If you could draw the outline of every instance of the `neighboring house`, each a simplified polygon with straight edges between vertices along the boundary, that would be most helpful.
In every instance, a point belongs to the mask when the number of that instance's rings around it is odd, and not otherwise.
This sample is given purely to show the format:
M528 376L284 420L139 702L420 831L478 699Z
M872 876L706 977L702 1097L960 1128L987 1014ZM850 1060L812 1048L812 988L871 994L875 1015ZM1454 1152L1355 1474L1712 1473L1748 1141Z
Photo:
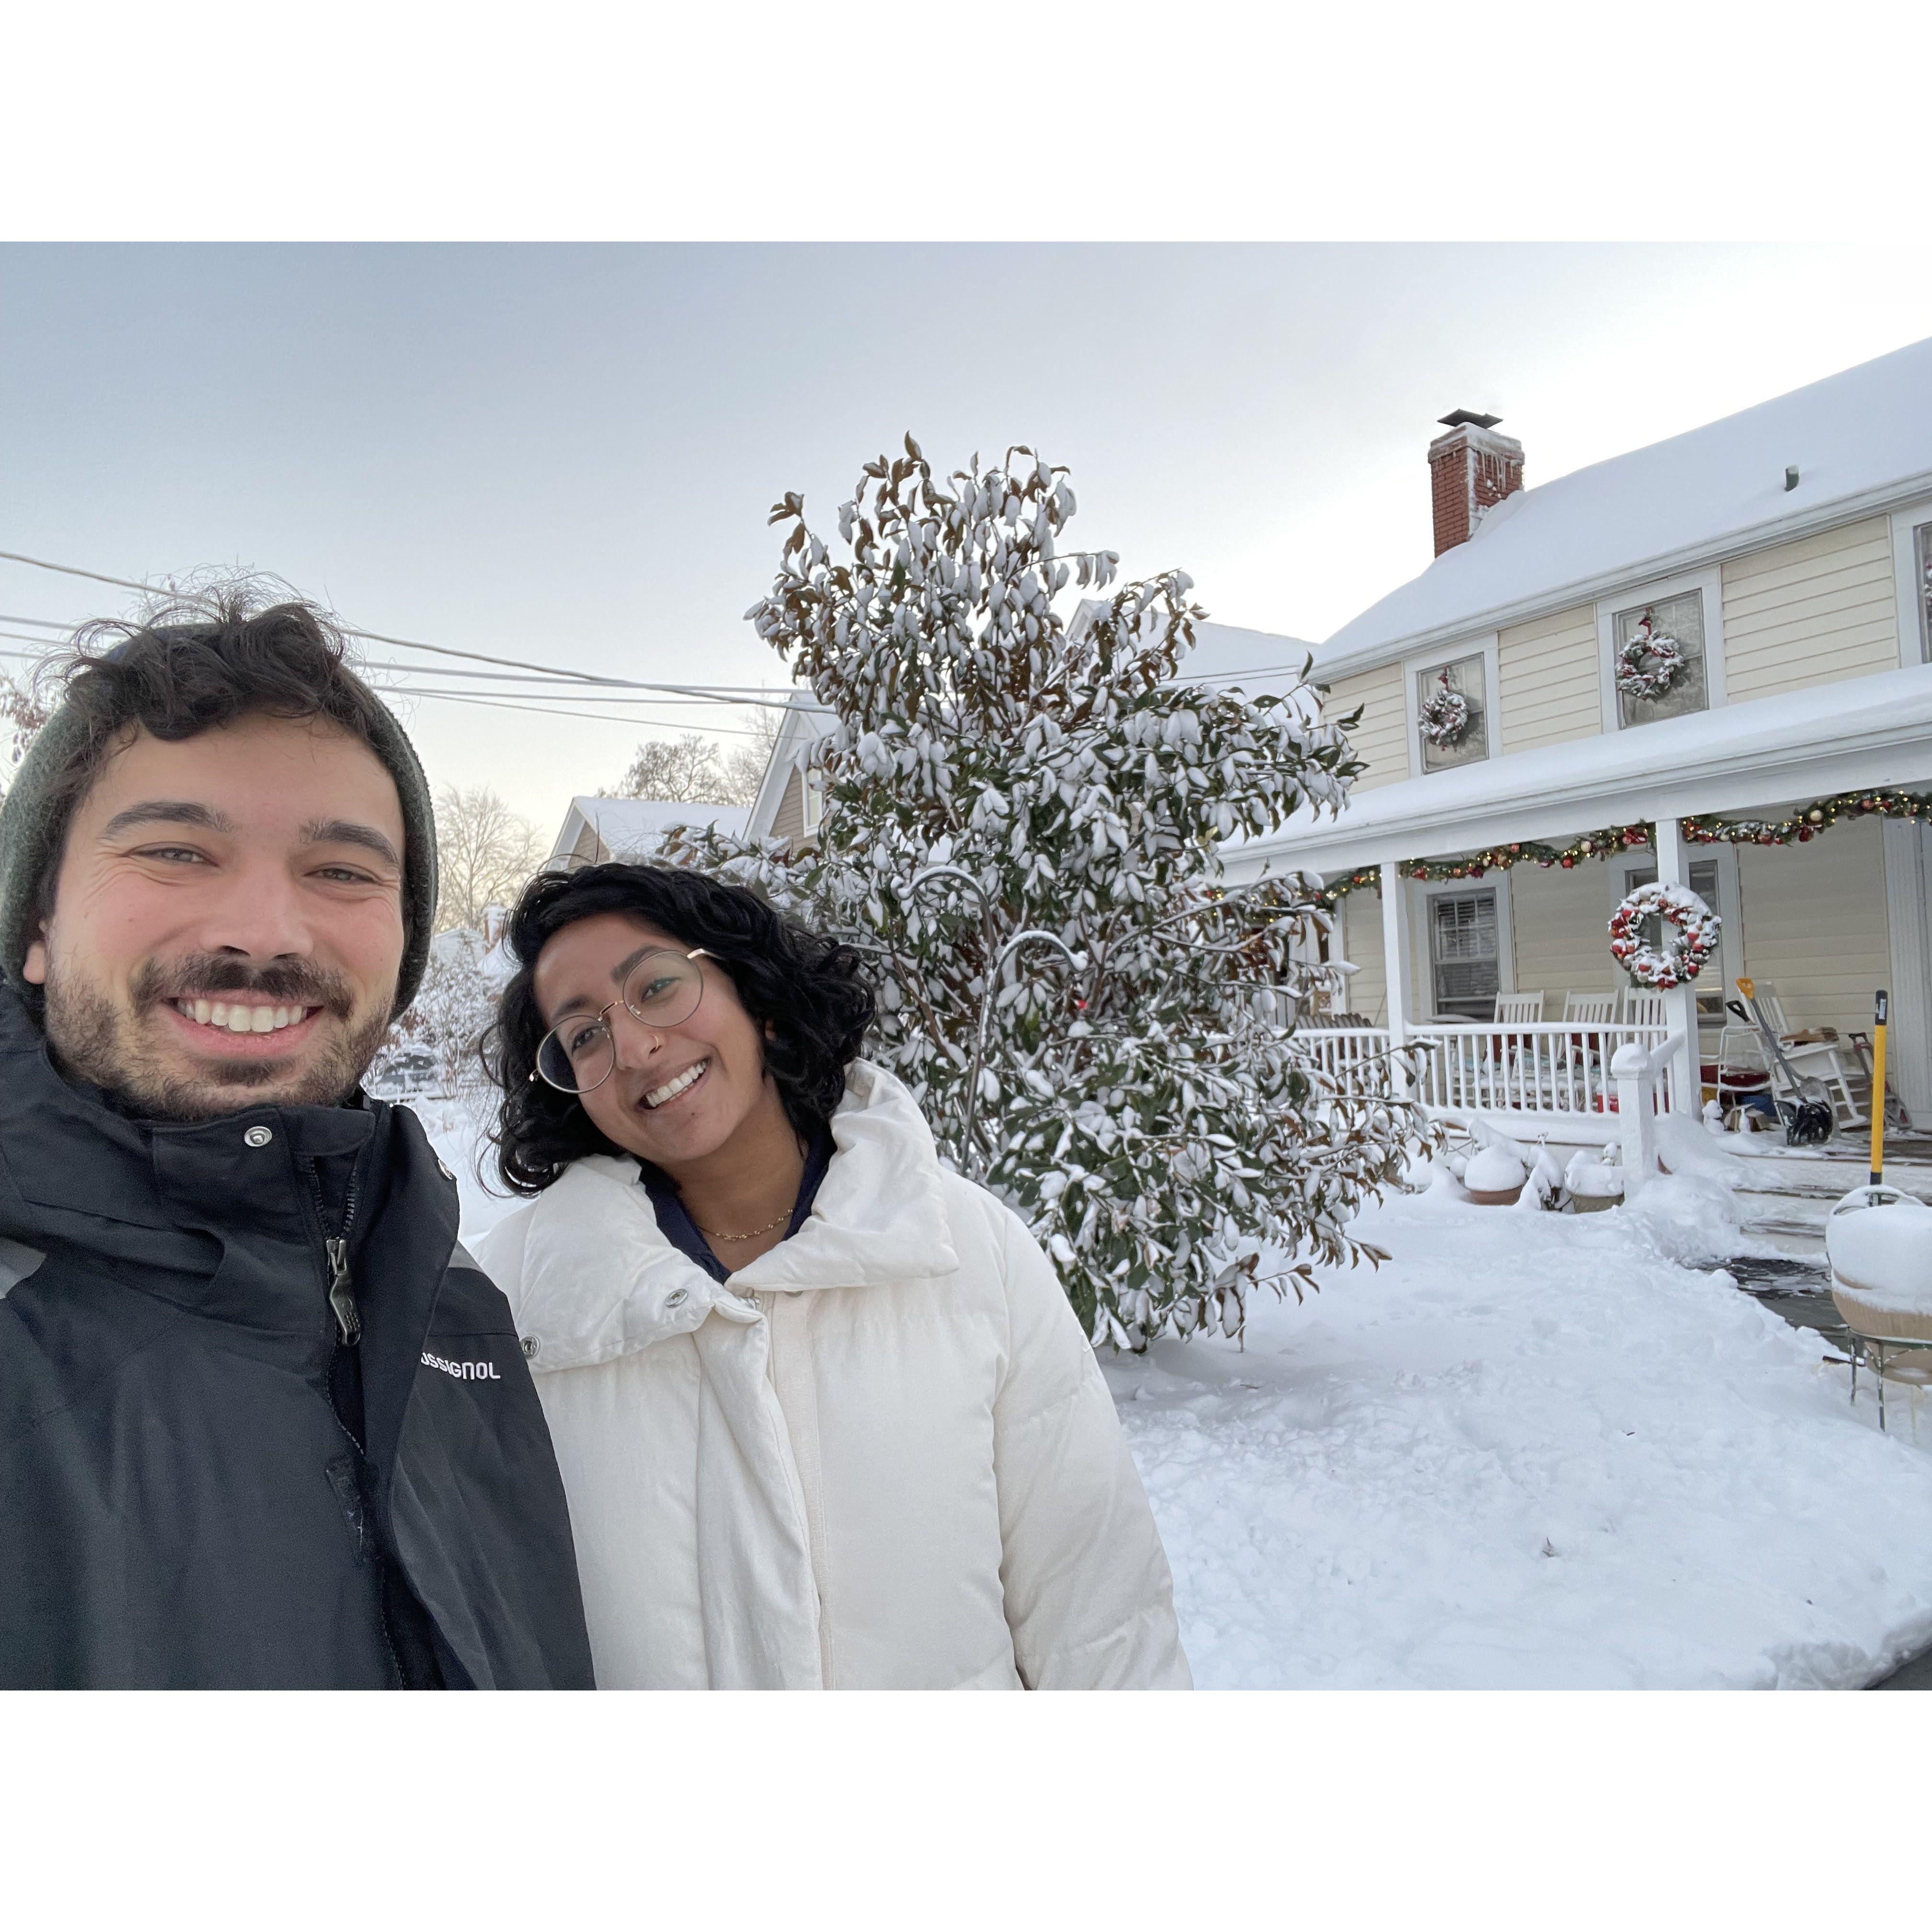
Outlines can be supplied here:
M1339 820L1298 817L1276 835L1228 848L1232 879L1300 867L1355 887L1337 901L1338 951L1358 968L1347 1004L1376 1028L1349 1051L1422 1036L1424 1097L1463 1112L1504 1064L1535 1069L1498 1109L1607 1106L1600 1083L1574 1078L1616 1042L1560 1024L1612 994L1624 1038L1696 1037L1703 1068L1720 1052L1724 997L1740 974L1775 987L1792 1028L1868 1028L1875 988L1891 988L1894 1075L1907 1108L1932 1112L1932 944L1928 944L1928 826L1912 817L1850 815L1800 842L1698 842L1695 814L1781 822L1822 797L1932 782L1932 345L1928 340L1663 442L1525 490L1522 448L1487 418L1458 411L1430 448L1436 560L1321 645L1314 674L1333 717L1360 710L1353 742L1368 765ZM1722 951L1694 985L1638 1003L1607 950L1606 919L1632 885L1660 875L1698 892L1722 916ZM1471 873L1471 857L1532 841L1561 848L1607 827L1654 824L1656 842L1552 868L1488 860L1480 876L1416 878L1401 868ZM1671 688L1652 700L1618 689L1616 655L1646 622L1676 641L1683 664ZM1689 1112L1699 1096L1680 1048L1670 1105ZM1467 722L1452 743L1431 742L1422 725L1442 693L1434 717ZM1498 996L1542 994L1542 1035L1521 1023L1535 1000L1496 1012Z
M759 794L750 812L748 831L754 838L782 839L791 849L808 848L816 839L822 805L823 779L812 758L815 748L833 729L834 719L808 691L796 692L784 714ZM1196 626L1195 649L1182 660L1178 675L1184 682L1208 682L1228 688L1250 682L1257 687L1293 680L1316 647L1299 638L1205 622ZM1076 638L1105 604L1101 600L1082 600L1070 625L1070 634Z
M833 716L808 690L794 691L783 712L760 786L746 821L748 835L759 840L778 838L791 850L806 848L815 842L822 809L823 776L813 763L813 749L834 728Z
M547 863L552 867L571 867L614 859L648 857L661 847L665 832L677 826L713 825L724 833L742 831L748 817L746 808L706 802L677 802L596 796L574 797Z

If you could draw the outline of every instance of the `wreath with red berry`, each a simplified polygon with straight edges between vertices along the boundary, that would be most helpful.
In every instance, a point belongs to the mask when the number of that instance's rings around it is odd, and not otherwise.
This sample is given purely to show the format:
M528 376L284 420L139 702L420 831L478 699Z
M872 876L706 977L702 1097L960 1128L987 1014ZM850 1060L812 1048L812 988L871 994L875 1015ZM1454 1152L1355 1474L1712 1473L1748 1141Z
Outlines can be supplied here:
M1610 950L1637 985L1653 990L1669 990L1694 980L1718 947L1720 918L1700 896L1685 886L1653 883L1638 886L1620 902L1609 922ZM1638 935L1643 922L1651 916L1660 916L1666 929L1664 950L1646 945Z
M1653 612L1646 610L1632 634L1617 650L1615 664L1615 680L1618 690L1628 697L1654 700L1664 696L1674 686L1684 670L1686 659L1681 644L1672 634L1656 629Z

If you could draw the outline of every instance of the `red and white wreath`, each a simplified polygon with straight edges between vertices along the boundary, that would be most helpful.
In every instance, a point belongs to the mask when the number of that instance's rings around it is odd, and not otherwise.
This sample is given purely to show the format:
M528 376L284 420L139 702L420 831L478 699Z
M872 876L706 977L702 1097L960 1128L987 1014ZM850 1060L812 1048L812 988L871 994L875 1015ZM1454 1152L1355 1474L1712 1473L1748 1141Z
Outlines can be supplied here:
M1652 883L1638 886L1622 901L1609 922L1610 950L1638 986L1665 991L1694 980L1718 946L1720 918L1698 894L1682 886ZM1638 935L1644 920L1659 916L1666 926L1666 950L1645 945ZM1676 946L1670 946L1670 928L1675 928Z
M1615 663L1615 680L1618 690L1628 697L1649 700L1659 699L1671 689L1684 670L1685 660L1682 646L1672 635L1655 628L1653 612L1646 610L1631 636L1617 649Z
M1466 698L1449 686L1446 670L1441 674L1439 688L1424 702L1420 710L1420 729L1427 742L1438 749L1452 748L1467 734L1471 721L1471 710Z

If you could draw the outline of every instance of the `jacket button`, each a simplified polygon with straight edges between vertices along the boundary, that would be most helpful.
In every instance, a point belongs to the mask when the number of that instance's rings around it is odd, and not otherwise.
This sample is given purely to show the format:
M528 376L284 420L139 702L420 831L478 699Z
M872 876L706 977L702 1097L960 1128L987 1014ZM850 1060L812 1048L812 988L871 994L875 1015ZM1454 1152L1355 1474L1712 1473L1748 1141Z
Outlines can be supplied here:
M264 1125L257 1124L246 1130L243 1136L244 1144L250 1148L259 1148L268 1145L274 1138L272 1130Z
M439 1154L436 1160L436 1166L442 1178L446 1180L454 1181L454 1175Z
M682 1287L674 1290L666 1297L665 1305L667 1310L674 1310L681 1306L688 1300L688 1291Z
M532 1334L520 1338L520 1346L522 1354L526 1359L534 1359L538 1353L540 1345L540 1338Z

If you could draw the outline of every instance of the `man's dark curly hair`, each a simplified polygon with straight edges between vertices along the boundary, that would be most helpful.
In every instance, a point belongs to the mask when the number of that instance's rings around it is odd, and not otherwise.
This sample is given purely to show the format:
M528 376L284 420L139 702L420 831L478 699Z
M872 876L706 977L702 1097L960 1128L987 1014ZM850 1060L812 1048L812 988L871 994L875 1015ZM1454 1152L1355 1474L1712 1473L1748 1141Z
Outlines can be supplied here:
M874 995L855 952L788 920L752 892L689 868L615 861L537 876L527 884L511 917L506 936L519 968L501 995L498 1018L484 1038L484 1062L503 1095L491 1136L502 1179L513 1192L534 1196L554 1184L572 1162L587 1154L624 1154L598 1130L578 1100L530 1076L546 1027L532 989L533 972L546 942L568 926L604 914L625 915L706 953L704 970L726 974L746 1012L763 1034L764 1059L794 1130L808 1137L828 1122L874 1014Z

